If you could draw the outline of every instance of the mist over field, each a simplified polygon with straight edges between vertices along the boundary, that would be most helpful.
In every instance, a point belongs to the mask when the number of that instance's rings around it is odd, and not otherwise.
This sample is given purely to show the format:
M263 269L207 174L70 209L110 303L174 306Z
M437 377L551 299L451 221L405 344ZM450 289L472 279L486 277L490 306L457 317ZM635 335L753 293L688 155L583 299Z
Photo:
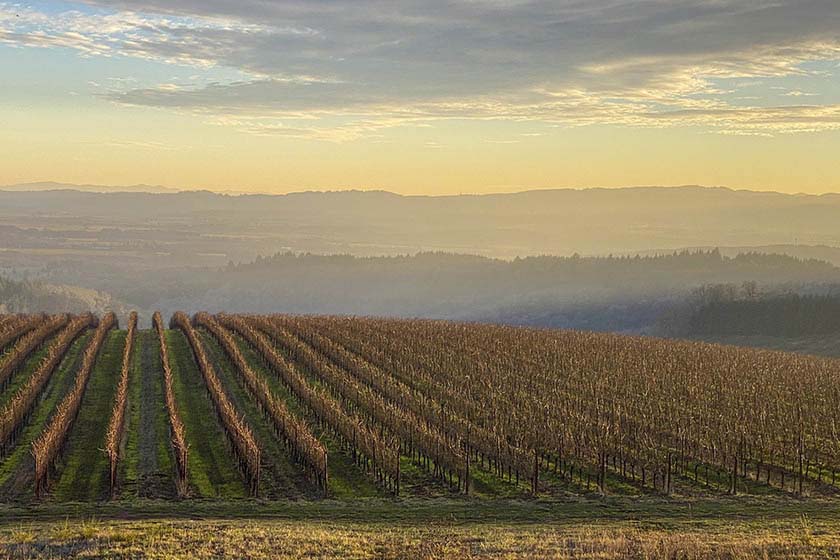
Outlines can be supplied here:
M403 196L385 192L305 192L287 195L224 195L207 192L153 193L62 190L0 191L0 269L9 286L5 306L12 310L138 309L146 322L153 311L199 310L371 315L438 318L658 334L682 334L686 315L708 292L707 286L732 286L736 292L747 282L763 293L833 294L840 283L840 250L831 245L840 238L840 195L792 195L713 188L684 187L534 191L501 195L463 196Z

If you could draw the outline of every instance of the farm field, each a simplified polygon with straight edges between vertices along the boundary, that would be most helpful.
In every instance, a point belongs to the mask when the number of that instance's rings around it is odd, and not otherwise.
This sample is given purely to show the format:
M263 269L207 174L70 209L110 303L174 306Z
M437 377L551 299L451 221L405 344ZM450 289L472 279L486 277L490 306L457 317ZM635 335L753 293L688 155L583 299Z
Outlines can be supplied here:
M4 317L0 323L2 390L0 485L0 552L21 557L96 553L109 543L126 556L151 536L164 557L192 530L217 533L219 546L235 556L249 530L261 536L253 555L269 557L273 541L297 526L305 535L287 554L317 555L341 545L351 557L366 557L370 551L414 550L418 557L452 554L463 556L574 554L574 549L594 557L632 557L686 547L700 557L738 551L746 557L780 553L805 557L837 553L840 524L840 363L831 359L694 342L445 322L355 318L177 313L168 324L157 314L149 329L133 314L119 324L114 315ZM81 521L80 528L60 525L68 514ZM390 521L398 524L384 532L376 528Z

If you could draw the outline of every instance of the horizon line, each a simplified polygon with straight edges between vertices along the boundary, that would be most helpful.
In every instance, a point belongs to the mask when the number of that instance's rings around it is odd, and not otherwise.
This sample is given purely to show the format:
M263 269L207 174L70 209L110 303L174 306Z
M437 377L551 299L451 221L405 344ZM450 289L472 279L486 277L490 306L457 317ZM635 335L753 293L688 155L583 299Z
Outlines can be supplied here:
M30 182L0 185L0 193L31 193L74 192L88 194L149 194L156 195L202 193L233 197L256 196L271 196L275 197L314 194L348 194L352 193L383 194L406 198L433 198L484 197L528 194L532 193L569 191L580 192L592 191L657 190L681 189L721 190L736 193L772 194L786 196L818 197L836 195L840 195L840 191L827 191L819 193L800 192L786 192L769 189L740 188L721 185L684 184L674 185L579 186L569 187L535 187L504 191L482 192L444 193L439 194L403 193L383 188L367 188L361 187L291 190L284 192L275 192L256 190L252 191L239 189L220 189L204 187L186 188L144 184L122 185L111 185L80 183L66 183L54 181L35 181Z

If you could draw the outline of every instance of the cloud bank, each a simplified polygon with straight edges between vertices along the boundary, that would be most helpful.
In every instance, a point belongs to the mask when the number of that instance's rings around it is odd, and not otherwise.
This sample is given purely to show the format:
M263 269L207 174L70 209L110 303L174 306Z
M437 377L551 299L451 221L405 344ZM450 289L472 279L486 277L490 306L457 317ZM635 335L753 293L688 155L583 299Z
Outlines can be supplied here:
M115 103L201 114L211 121L253 133L343 141L372 136L393 126L426 125L446 119L531 121L561 126L610 125L653 127L689 126L726 134L774 135L840 129L840 99L789 84L837 83L833 62L840 60L840 7L836 0L571 0L536 1L514 0L313 0L305 1L231 0L136 0L108 1L90 0L85 3L43 3L39 6L0 3L0 42L20 46L73 49L85 56L122 56L202 68L224 67L238 70L244 78L234 82L112 90L104 95ZM759 94L739 95L740 88L758 84ZM784 84L776 91L768 84Z

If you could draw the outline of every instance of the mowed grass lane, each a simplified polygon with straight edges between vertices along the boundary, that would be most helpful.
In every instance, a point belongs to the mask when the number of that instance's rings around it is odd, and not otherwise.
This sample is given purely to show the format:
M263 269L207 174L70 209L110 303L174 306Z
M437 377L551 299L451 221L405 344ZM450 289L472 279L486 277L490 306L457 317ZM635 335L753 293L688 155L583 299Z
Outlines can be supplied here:
M238 498L247 496L245 485L238 468L225 432L221 425L190 347L184 334L177 330L167 330L165 334L169 350L173 377L173 387L180 414L185 427L187 442L189 446L188 461L188 477L192 494L198 497L209 497Z
M38 437L54 412L56 406L74 384L76 373L80 365L82 353L92 333L88 330L72 344L36 402L26 426L16 441L11 453L0 462L0 500L5 501L19 500L29 501L33 498L34 462L30 452L31 442ZM36 357L31 357L26 367L34 369L35 365L29 363Z
M272 423L261 411L248 392L240 374L211 333L199 328L198 333L228 397L238 412L244 416L256 439L261 450L261 465L259 497L274 499L280 498L293 499L317 496L318 492L314 485L308 481L301 466L294 463L282 439L276 435Z
M266 380L273 394L282 399L290 411L307 420L314 435L324 444L328 452L328 497L333 498L346 499L389 496L389 494L377 486L374 481L355 465L349 451L341 445L340 440L331 433L328 427L321 425L314 414L309 413L304 405L300 404L273 372L266 368L258 354L237 334L231 331L243 355L250 366Z
M134 497L147 498L174 498L176 494L168 417L164 399L163 375L158 338L153 330L138 330L130 372L128 406L126 417L126 435L124 459L120 462L119 482L121 499L129 499Z
M112 330L107 336L100 351L84 393L80 410L73 424L61 456L58 476L51 489L52 496L59 501L93 501L105 499L109 496L109 461L103 450L120 372L127 331Z

